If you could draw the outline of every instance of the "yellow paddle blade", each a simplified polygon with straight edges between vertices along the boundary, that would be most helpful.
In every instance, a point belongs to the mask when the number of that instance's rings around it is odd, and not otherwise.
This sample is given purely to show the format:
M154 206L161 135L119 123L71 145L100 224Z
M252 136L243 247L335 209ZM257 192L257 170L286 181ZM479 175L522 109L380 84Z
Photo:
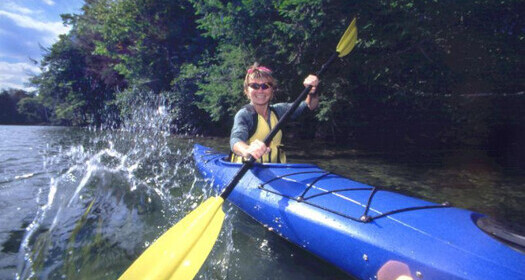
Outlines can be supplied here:
M215 242L222 227L225 215L221 206L225 200L219 196L208 199L166 232L147 249L124 273L118 280L150 279L152 280L171 279L175 279L179 280L192 279L197 273L213 247Z
M354 18L340 40L335 50L339 53L339 57L342 57L347 55L353 49L356 44L357 40L357 35L356 18Z

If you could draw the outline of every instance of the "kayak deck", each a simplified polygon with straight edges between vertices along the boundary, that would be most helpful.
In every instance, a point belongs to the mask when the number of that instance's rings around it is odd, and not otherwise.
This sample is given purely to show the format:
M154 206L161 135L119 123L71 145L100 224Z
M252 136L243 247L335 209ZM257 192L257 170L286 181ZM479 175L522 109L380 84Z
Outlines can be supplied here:
M357 222L370 222L375 219L377 219L402 212L434 208L438 208L451 207L446 203L439 205L425 205L401 208L382 213L378 212L372 216L370 214L370 207L376 194L381 190L377 187L365 186L358 185L349 187L347 186L357 183L352 181L344 187L340 188L331 188L327 189L314 185L318 182L327 179L331 176L342 177L333 173L319 170L320 171L304 171L291 173L279 176L264 182L258 186L259 189L297 201L305 203L317 208L334 213ZM338 207L322 206L326 204L321 201L316 202L316 198L332 194L344 201L345 205L352 205L353 203L358 205L358 212L364 205L364 209L361 216L350 216L344 212L332 209L334 208L339 209L345 208L340 206ZM308 183L304 181L299 185L300 192L291 191L288 185L285 189L277 190L268 185L275 180L292 180L296 176L304 175L306 174L319 174L315 177L309 178ZM340 195L346 192L364 192L364 196L368 196L366 204L358 203L346 196ZM356 211L347 211L351 213Z
M408 265L415 280L419 276L428 279L525 279L525 258L523 254L508 247L481 231L474 223L484 215L470 211L430 202L369 186L323 170L314 165L306 164L255 164L249 172L244 176L227 199L258 221L288 240L330 262L352 275L364 279L373 278L385 264L394 261ZM241 165L224 161L225 156L197 144L194 149L196 164L206 178L212 181L215 189L220 192L229 182Z

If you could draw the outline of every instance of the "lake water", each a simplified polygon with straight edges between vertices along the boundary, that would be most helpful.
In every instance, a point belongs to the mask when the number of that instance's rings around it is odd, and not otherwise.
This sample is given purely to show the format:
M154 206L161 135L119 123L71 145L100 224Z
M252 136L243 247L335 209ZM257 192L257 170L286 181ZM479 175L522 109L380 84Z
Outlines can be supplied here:
M227 139L175 137L167 133L168 120L156 117L154 112L120 130L102 130L57 127L17 126L0 126L0 279L116 279L149 244L203 201L214 194L195 170L191 150L194 143L211 146L223 151L227 150ZM455 206L478 211L507 221L516 227L525 220L525 177L522 171L511 166L501 166L484 151L424 151L389 154L329 147L316 143L300 143L288 151L290 161L316 163L326 169L368 184L380 186L436 202L448 201ZM284 240L264 228L230 204L225 203L227 217L217 243L196 279L352 279L337 269Z

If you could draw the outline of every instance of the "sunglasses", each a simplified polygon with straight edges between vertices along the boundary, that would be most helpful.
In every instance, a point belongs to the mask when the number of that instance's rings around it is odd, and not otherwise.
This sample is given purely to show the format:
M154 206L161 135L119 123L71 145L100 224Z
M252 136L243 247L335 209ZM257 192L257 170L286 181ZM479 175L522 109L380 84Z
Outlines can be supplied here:
M255 90L256 90L260 89L265 90L272 87L272 84L270 83L261 83L263 84L255 83L251 83L247 85L249 86L249 87Z

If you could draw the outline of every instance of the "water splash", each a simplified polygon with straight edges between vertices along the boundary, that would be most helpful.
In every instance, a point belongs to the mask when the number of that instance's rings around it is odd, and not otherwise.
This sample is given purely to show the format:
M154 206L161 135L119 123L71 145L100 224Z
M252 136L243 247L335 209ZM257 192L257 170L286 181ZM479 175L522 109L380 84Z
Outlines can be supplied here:
M190 211L192 204L198 204L210 195L210 191L201 189L204 183L195 176L191 154L191 140L170 136L170 115L162 98L145 99L139 96L131 108L140 108L125 119L119 129L112 129L113 125L97 128L84 129L77 144L60 148L57 154L46 157L44 161L44 170L56 172L48 186L39 188L36 200L40 206L32 222L28 225L20 247L16 279L51 279L64 278L71 279L94 278L115 279L143 249L170 225Z

